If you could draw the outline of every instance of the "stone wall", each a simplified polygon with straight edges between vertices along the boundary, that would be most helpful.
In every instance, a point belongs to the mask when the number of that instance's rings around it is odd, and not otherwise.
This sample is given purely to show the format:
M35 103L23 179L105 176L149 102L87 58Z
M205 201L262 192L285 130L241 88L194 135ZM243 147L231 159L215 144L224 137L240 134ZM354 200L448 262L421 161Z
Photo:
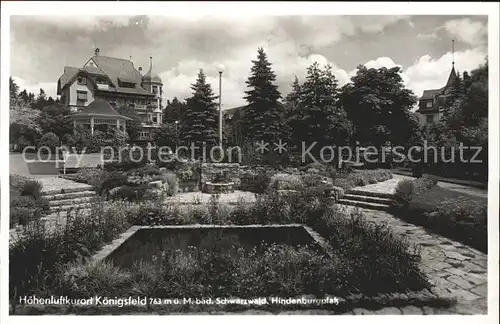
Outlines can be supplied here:
M207 182L213 181L216 174L222 171L226 173L227 177L230 182L234 182L235 187L239 187L240 183L241 183L240 178L242 173L246 168L237 163L203 163L201 169L201 183L203 184Z

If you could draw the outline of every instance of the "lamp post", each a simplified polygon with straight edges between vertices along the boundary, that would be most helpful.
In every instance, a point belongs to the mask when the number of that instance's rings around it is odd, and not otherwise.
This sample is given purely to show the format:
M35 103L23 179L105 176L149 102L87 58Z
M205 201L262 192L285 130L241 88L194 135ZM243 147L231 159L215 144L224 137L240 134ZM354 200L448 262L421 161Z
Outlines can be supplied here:
M217 70L219 74L219 144L222 151L222 121L221 94L222 78L222 74L224 71L224 65L221 64L217 66Z

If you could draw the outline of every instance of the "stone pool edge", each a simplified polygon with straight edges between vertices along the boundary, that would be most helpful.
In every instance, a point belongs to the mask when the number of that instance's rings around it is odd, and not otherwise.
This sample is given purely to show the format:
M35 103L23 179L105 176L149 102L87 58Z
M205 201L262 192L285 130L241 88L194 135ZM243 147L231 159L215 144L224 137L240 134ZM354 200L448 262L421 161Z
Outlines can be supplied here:
M252 311L268 313L275 315L288 312L305 312L315 310L320 310L331 313L331 315L339 315L348 313L355 309L369 309L378 310L386 308L393 308L409 306L443 308L447 308L456 303L456 298L451 298L447 296L440 296L435 293L434 289L425 289L418 291L412 291L404 293L383 293L373 296L368 296L360 294L354 294L344 297L329 296L339 298L340 304L335 306L335 310L331 310L314 308L303 308L295 310L284 309L277 312L272 312L266 307L254 305L252 308L244 308L240 310L218 310L180 313L176 312L166 312L170 315L195 315L201 313L216 315L237 315L243 312ZM203 224L175 225L141 226L133 226L110 243L106 245L98 252L91 257L88 263L97 263L102 261L114 251L120 247L123 243L138 231L142 229L172 229L187 228L191 229L202 228L261 228L265 227L270 228L304 228L311 237L327 254L331 255L333 250L329 243L320 235L310 227L306 225L294 223L295 224L276 224L264 225L260 224L244 225L225 225ZM42 309L46 310L51 309L56 310L55 314L65 313L72 310L90 310L93 306L60 306L40 307L24 305L17 305L16 312L20 310L37 309ZM104 307L100 306L100 313L111 313L117 307ZM161 307L153 307L149 312L160 311L166 311ZM146 307L137 307L132 311L139 311ZM306 297L312 298L315 296L308 296Z

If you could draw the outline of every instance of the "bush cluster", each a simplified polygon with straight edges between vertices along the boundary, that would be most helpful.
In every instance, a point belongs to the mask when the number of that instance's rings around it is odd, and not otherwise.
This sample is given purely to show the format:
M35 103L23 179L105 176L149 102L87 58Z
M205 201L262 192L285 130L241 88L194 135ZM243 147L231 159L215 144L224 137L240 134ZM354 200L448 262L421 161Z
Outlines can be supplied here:
M18 175L10 175L10 228L14 227L18 225L26 225L32 221L44 216L49 210L49 203L46 199L42 197L42 187L41 183L33 179Z

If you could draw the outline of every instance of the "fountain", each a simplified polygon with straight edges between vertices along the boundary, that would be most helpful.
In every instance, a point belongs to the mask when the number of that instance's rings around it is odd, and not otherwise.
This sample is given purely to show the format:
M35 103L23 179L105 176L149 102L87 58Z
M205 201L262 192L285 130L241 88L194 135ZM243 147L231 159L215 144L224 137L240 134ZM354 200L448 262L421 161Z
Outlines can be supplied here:
M208 181L203 184L202 192L207 193L213 194L230 193L234 191L235 184L228 178L227 173L223 171L219 171L213 176L212 181Z

